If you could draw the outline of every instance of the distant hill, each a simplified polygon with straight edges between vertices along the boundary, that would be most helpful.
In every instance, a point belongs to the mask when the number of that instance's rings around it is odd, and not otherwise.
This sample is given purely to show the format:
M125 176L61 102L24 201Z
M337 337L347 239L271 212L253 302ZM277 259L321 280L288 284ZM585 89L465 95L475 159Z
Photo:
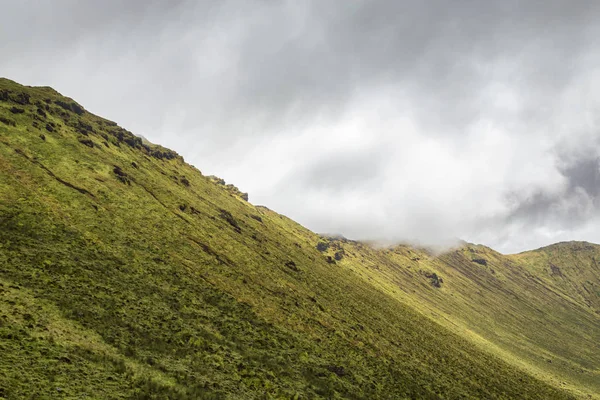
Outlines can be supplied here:
M545 399L600 398L600 272L597 265L600 246L584 243L566 243L507 257L486 247L467 244L441 255L407 246L376 247L338 237L320 236L272 210L249 203L247 195L215 177L206 177L173 151L151 143L108 120L89 113L83 106L49 88L28 87L0 78L0 398L202 399L325 398L376 399Z

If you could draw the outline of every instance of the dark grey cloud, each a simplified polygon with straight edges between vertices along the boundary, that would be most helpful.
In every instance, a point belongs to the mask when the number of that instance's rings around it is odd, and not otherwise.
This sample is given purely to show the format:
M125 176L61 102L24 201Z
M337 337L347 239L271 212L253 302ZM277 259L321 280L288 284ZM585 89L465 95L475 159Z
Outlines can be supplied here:
M538 190L531 194L523 196L516 192L509 194L508 201L515 206L513 210L505 219L510 222L525 222L531 226L541 225L551 223L563 229L574 229L588 221L595 219L598 215L600 208L600 136L596 140L589 142L583 153L563 150L558 150L557 168L564 180L564 189L557 192ZM584 139L582 145L587 144Z
M574 191L580 189L591 197L597 199L600 194L600 158L597 156L591 158L579 160L575 163L561 169L563 174L567 177L569 184L569 189Z
M438 241L457 236L512 251L566 239L600 240L599 216L598 125L600 66L600 3L596 1L397 1L158 1L24 1L3 4L3 22L0 26L0 74L26 84L49 85L81 102L89 109L159 143L174 148L203 171L220 175L251 193L251 198L297 219L314 230L338 232L361 239Z

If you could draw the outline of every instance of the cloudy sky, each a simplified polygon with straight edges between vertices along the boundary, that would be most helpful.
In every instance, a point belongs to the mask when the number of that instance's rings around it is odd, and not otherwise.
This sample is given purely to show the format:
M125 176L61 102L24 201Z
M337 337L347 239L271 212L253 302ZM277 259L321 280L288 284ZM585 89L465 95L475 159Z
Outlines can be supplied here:
M156 1L0 0L3 18L0 27L0 75L24 84L51 86L89 109L152 141L174 149L206 174L215 174L249 192L251 203L263 204L294 219L317 232L340 233L351 238L443 244L455 238L488 245L504 252L516 252L563 240L600 241L600 2L593 0L469 1L465 0L393 1L273 1Z

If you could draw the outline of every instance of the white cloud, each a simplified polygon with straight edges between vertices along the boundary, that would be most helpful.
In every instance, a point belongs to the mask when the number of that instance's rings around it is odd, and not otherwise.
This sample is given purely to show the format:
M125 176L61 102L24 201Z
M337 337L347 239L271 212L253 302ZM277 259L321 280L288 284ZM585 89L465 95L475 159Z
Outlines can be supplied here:
M251 201L262 203L297 220L316 231L340 233L361 239L439 241L457 238L484 243L504 251L514 251L567 239L599 241L600 189L598 112L600 81L598 44L600 3L550 1L544 9L527 2L445 2L358 1L343 7L333 2L191 2L131 2L18 2L4 8L5 22L0 26L1 74L25 84L48 85L76 99L88 109L156 142L176 150L205 173L218 175L250 192Z

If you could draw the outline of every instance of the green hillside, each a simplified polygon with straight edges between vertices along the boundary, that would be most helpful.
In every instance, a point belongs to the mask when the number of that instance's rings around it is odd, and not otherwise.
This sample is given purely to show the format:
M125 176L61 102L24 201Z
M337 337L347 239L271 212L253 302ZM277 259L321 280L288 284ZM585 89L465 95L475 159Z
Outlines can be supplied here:
M598 394L600 380L597 246L584 251L566 246L506 257L482 247L468 245L440 256L405 246L383 249L341 239L327 239L266 208L249 204L246 194L189 166L176 152L151 144L114 123L87 112L81 105L51 89L26 87L0 78L0 398L199 399L312 398L399 399L565 399Z
M595 259L600 259L600 246L587 243L566 243L512 256L505 256L481 245L466 244L457 249L441 254L405 246L377 249L347 240L326 239L329 245L326 254L345 254L338 265L358 274L393 297L425 314L457 334L469 339L483 349L502 358L557 387L561 387L584 397L600 394L600 275Z

